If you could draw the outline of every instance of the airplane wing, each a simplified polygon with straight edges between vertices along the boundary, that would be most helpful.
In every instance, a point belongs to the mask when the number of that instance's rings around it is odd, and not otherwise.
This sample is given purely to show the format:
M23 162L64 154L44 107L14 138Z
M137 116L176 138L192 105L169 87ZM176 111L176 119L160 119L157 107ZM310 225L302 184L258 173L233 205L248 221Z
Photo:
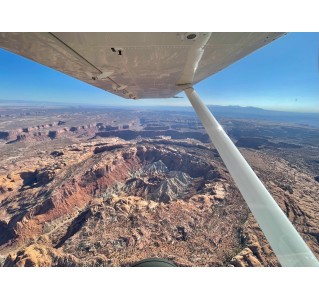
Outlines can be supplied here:
M216 73L261 47L284 35L280 33L139 33L42 33L0 33L0 47L25 57L119 96L129 99L156 98L171 98L183 90L183 84L195 84Z

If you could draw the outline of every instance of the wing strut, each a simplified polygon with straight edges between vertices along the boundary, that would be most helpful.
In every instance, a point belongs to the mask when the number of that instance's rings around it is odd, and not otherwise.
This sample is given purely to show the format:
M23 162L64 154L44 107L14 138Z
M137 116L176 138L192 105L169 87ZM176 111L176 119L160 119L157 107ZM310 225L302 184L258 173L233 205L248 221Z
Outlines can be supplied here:
M202 101L196 91L191 87L186 87L184 91L189 99L198 116L202 122L207 132L229 171L242 195L260 226L277 257L282 266L314 266L319 267L319 262L291 223L249 165L218 122Z

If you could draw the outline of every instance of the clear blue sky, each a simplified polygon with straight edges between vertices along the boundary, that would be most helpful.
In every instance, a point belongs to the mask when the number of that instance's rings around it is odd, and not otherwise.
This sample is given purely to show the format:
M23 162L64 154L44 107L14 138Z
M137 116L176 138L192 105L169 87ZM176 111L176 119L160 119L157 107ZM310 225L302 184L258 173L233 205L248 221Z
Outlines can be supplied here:
M290 33L232 65L224 70L196 85L196 89L206 104L252 106L268 109L290 111L313 112L319 112L319 73L318 65L319 33ZM189 105L188 99L159 99L132 101L125 100L56 71L16 55L0 49L0 99L13 100L19 100L60 102L69 103L117 105L185 105Z

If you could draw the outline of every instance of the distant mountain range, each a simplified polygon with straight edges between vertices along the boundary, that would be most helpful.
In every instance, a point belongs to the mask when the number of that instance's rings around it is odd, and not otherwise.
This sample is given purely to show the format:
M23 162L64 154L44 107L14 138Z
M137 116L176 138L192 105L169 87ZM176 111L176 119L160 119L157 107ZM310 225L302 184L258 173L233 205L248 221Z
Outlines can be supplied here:
M309 113L293 112L277 111L267 110L259 108L253 107L229 106L211 106L210 104L209 108L214 114L218 118L222 117L231 118L254 119L261 120L265 120L277 122L285 122L318 127L319 127L319 113Z
M234 118L247 119L266 120L276 122L285 122L308 126L319 127L319 113L313 113L291 112L267 110L255 107L230 106L208 105L208 108L213 112L217 119L224 118ZM100 107L107 108L107 106L97 105L90 105L71 103L47 102L30 101L20 100L4 100L0 99L0 106L39 106L44 107L48 106L71 107L83 108L88 107ZM165 111L165 110L189 113L194 113L192 107L188 106L135 106L137 107L129 106L120 106L118 107L110 106L110 108L127 109L150 110Z
M213 112L217 119L226 118L246 119L259 120L263 120L277 122L284 122L315 127L319 128L319 113L313 113L291 112L279 111L267 110L255 107L230 106L208 105L208 108ZM166 110L173 111L184 112L188 114L193 114L194 112L193 107L169 107L160 106L156 107L144 107L144 109L165 111Z
M319 113L313 113L291 112L279 111L267 110L255 107L230 106L208 105L208 107L214 114L217 119L226 118L246 119L259 120L263 120L277 122L284 122L315 127L319 127ZM144 109L165 111L164 110L183 112L190 114L194 113L193 107L166 107L162 106L160 107L144 107Z
M0 99L0 105L13 107L14 106L34 106L38 107L57 106L72 106L75 104L69 103L54 102L42 101L44 102L39 101L25 100L14 100Z

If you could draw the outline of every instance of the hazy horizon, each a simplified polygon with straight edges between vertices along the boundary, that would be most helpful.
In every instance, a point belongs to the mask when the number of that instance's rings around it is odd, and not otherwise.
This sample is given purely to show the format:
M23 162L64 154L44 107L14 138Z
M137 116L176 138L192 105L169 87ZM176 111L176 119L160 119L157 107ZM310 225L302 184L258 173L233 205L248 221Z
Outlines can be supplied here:
M172 105L162 104L162 105L158 103L154 104L147 104L153 100L149 98L147 102L145 99L137 100L128 100L123 98L123 104L105 103L90 103L76 102L54 101L28 100L24 100L18 99L14 100L8 99L0 99L0 104L7 107L14 106L33 106L37 107L39 106L43 107L56 106L71 107L75 106L82 107L96 107L125 108L127 107L131 109L135 107L138 108L168 108L166 109L190 108L192 107L190 103L182 105ZM275 109L260 107L252 105L247 105L225 104L226 105L218 104L207 104L208 106L223 107L231 107L250 108L257 109L265 111L274 112L280 112L308 114L319 114L319 109L318 111L310 110L312 111L289 110L285 110ZM143 105L139 104L144 100Z

